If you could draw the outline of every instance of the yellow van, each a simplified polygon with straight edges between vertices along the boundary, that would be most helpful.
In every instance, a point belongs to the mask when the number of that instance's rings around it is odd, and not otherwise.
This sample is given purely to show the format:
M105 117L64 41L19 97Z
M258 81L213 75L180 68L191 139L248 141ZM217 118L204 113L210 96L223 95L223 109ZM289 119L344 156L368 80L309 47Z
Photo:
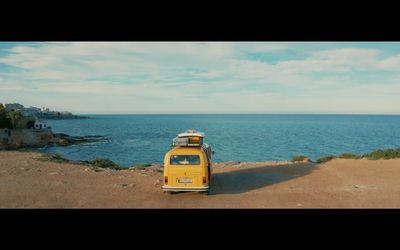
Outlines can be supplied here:
M184 133L178 134L177 138L174 138L172 147L166 154L164 158L164 184L162 188L165 192L188 191L201 191L208 195L211 181L211 155L212 153L211 148L207 143L203 143L204 133L198 132L194 130L189 130Z

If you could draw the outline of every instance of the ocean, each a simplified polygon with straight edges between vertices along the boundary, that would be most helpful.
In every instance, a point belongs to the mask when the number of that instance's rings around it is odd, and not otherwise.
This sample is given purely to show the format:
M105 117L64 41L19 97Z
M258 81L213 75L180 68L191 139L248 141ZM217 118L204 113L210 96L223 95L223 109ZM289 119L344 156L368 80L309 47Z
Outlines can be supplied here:
M195 129L206 134L204 141L210 144L214 153L213 162L238 161L243 162L288 160L297 155L305 155L314 160L322 156L339 154L347 152L362 154L379 149L400 147L400 116L396 115L89 115L90 119L50 120L45 121L55 133L64 133L76 136L97 135L106 136L109 140L97 143L74 145L65 147L57 146L46 147L39 150L48 153L57 153L66 158L76 160L91 160L97 158L108 158L119 164L127 167L138 164L153 163L162 163L164 155L170 147L173 139L177 133L183 132L188 129Z

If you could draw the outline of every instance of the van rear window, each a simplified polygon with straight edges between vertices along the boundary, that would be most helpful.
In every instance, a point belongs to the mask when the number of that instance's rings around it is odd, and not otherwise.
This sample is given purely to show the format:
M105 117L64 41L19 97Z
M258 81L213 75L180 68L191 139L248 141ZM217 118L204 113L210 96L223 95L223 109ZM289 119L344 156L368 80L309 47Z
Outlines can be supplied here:
M173 165L200 165L200 156L198 155L172 155L170 159L170 164Z

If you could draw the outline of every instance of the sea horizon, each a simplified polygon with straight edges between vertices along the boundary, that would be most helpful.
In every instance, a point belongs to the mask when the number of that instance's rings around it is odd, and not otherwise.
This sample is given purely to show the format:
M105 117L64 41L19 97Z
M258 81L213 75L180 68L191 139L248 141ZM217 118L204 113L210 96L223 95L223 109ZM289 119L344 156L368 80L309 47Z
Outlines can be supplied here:
M75 145L67 147L47 147L41 151L48 153L56 153L71 160L92 160L98 158L108 158L123 166L128 166L136 164L162 164L164 155L171 145L172 139L179 133L189 129L195 129L206 134L205 142L209 143L214 151L213 161L218 162L237 161L244 162L267 161L282 161L289 160L298 155L304 155L313 160L329 155L336 155L344 153L364 154L379 149L400 147L400 115L340 114L194 114L90 114L88 119L56 120L45 120L55 133L63 133L75 136L85 136L89 135L104 136L109 139L104 142Z
M333 115L341 115L346 116L344 115L367 116L399 116L400 114L400 113L346 113L74 113L77 115L305 115L303 116L311 115L309 116L316 115L326 116Z

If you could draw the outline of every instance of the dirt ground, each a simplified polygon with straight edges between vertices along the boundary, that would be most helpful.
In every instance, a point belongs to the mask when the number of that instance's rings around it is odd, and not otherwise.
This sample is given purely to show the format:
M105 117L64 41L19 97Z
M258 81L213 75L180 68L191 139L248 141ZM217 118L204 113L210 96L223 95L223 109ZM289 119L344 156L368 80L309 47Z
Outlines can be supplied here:
M214 163L213 168L211 191L209 196L199 193L185 193L167 194L162 191L162 168L156 165L143 170L96 170L88 166L40 161L40 153L9 151L0 151L0 208L7 208L400 208L400 159L375 161L364 159L355 160L345 159L336 159L323 164L309 163L273 162L245 163Z

